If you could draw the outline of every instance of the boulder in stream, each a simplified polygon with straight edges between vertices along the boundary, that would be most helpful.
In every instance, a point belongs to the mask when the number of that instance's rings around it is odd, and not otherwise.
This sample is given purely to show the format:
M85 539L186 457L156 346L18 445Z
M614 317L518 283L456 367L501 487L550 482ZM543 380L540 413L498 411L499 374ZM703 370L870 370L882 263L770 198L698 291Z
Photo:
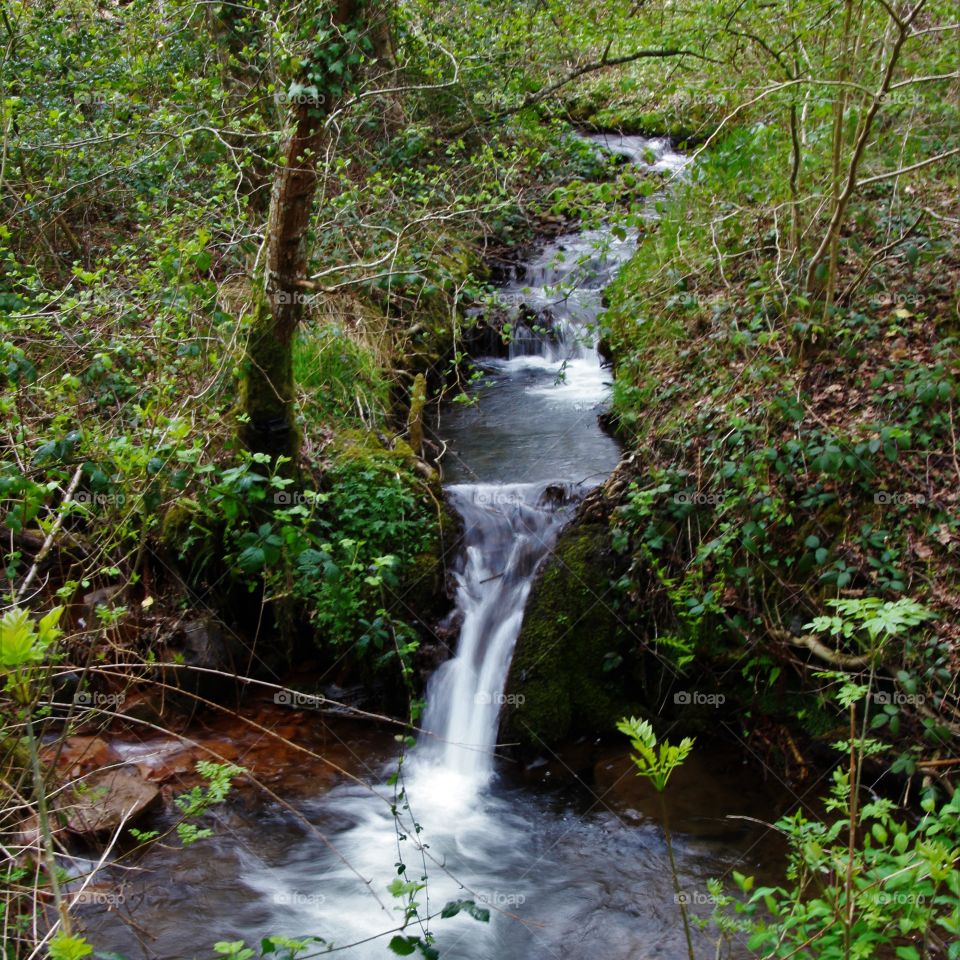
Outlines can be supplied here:
M119 768L97 773L85 778L80 785L72 788L66 798L60 805L60 811L69 830L80 835L98 835L115 831L122 823L131 823L159 797L160 791L156 785L146 782L135 769Z
M547 558L537 576L525 612L507 683L502 739L542 749L543 744L553 744L570 735L611 733L618 718L631 710L623 671L604 670L607 654L617 654L628 645L631 633L613 608L610 584L616 578L619 559L611 549L609 531L605 524L575 522L562 532L552 554Z

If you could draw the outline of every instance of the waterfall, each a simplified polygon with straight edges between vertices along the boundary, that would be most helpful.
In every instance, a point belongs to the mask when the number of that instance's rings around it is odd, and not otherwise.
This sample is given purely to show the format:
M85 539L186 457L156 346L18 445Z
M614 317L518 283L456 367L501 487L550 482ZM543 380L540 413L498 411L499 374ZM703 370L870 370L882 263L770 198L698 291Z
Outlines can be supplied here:
M518 458L505 464L498 458L497 469L508 473L508 481L493 483L469 469L467 473L477 482L457 482L446 486L449 502L463 520L464 544L456 572L456 606L463 621L455 656L437 669L428 686L423 728L432 736L422 738L413 772L418 777L428 776L436 794L441 792L451 804L468 802L492 779L498 730L512 656L536 572L591 483L591 479L556 473L530 481L530 464ZM498 302L513 319L508 359L480 361L506 381L496 388L519 406L512 413L552 428L558 420L568 425L553 442L550 465L559 472L573 469L593 459L578 448L585 432L597 433L596 408L607 396L608 386L596 348L596 321L602 309L603 290L635 250L637 232L634 228L617 234L604 227L561 235L516 267L500 288ZM663 139L597 137L592 139L636 162L654 156L659 170L678 170L682 161ZM540 374L536 383L523 380L520 389L509 383L532 369ZM606 462L603 450L595 463ZM534 413L533 399L542 401ZM606 470L591 478L596 483Z
M534 581L584 494L616 468L620 447L596 422L609 388L593 342L602 289L635 248L635 235L603 228L559 235L530 254L500 288L505 303L516 308L515 338L508 357L477 360L484 374L470 390L477 403L451 405L438 428L448 450L442 462L448 502L463 520L462 550L455 563L456 607L462 624L454 655L431 678L417 746L397 770L393 727L381 731L368 722L318 716L297 729L309 733L303 747L351 757L332 787L328 771L301 794L302 772L284 770L276 787L290 802L229 805L213 838L181 850L160 844L145 853L144 869L122 874L126 899L137 904L136 927L112 908L96 918L104 946L127 956L145 953L158 958L193 957L197 943L317 935L354 960L383 960L400 917L389 889L398 879L398 858L410 867L403 879L430 878L417 897L423 916L436 914L446 902L468 899L490 908L490 923L480 925L464 911L435 925L436 946L444 958L526 960L530 957L686 957L685 945L672 920L674 891L660 854L659 834L639 821L642 810L611 756L597 767L599 795L582 794L582 808L556 803L550 790L495 777L498 732L513 652ZM710 839L701 853L677 839L680 866L689 876L714 876L729 870L729 849ZM681 164L660 141L597 136L609 149L649 162L648 149L662 167ZM713 780L702 791L703 811L710 817L719 809ZM765 796L744 812L759 818L772 804ZM147 949L140 930L151 931ZM406 932L422 931L419 919Z
M429 684L424 727L440 737L431 758L446 770L462 775L478 787L486 784L492 773L499 717L506 700L505 687L514 646L521 627L525 605L540 561L549 553L561 528L570 518L580 494L576 485L553 483L493 484L457 484L447 488L450 502L464 520L465 540L458 571L456 605L464 618L456 656L439 667Z

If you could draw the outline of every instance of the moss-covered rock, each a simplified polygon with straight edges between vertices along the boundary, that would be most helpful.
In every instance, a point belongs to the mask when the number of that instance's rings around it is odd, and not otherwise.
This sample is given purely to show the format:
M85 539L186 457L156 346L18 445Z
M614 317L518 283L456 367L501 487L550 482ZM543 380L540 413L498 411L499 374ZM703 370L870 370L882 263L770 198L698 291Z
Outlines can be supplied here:
M572 733L610 732L618 716L630 711L629 694L622 672L605 669L624 645L629 634L612 606L611 582L617 574L618 558L611 548L608 527L599 523L575 523L562 533L553 554L544 565L531 592L508 679L504 737L529 746L554 742Z

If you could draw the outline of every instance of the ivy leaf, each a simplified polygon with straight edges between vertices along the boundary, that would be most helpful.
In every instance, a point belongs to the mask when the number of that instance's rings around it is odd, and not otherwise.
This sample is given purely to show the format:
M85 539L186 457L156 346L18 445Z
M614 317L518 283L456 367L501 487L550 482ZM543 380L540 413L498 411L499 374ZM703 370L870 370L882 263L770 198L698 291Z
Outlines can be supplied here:
M388 945L390 950L394 953L400 956L408 956L413 954L416 949L416 938L410 937L405 937L398 934L391 939Z

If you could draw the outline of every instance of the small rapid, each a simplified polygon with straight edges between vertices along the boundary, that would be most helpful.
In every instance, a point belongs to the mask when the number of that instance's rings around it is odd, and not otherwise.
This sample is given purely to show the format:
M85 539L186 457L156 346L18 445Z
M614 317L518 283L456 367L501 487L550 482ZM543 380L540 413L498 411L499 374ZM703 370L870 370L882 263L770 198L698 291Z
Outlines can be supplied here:
M597 349L597 325L604 289L636 248L636 229L621 233L599 228L561 234L506 271L495 300L510 320L507 358L484 357L476 361L486 376L473 405L449 410L439 428L449 452L442 462L448 500L463 521L464 543L458 567L456 605L463 622L454 657L440 666L429 683L424 727L436 738L420 748L411 772L450 772L471 783L474 794L485 788L494 773L497 733L511 659L535 574L586 491L602 481L616 465L620 450L596 421L609 392L609 381ZM680 169L665 158L678 157L665 141L595 137L605 147L639 161L642 143L651 143L664 168Z

